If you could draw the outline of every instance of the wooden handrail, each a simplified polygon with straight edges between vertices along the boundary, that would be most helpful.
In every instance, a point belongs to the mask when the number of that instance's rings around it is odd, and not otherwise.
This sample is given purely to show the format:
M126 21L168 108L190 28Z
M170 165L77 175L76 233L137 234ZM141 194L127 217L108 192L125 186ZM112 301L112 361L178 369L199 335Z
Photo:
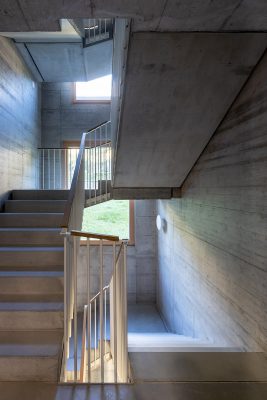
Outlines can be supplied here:
M120 240L118 236L109 235L93 233L89 232L79 231L73 230L69 233L74 236L83 237L89 238L96 239L118 242Z

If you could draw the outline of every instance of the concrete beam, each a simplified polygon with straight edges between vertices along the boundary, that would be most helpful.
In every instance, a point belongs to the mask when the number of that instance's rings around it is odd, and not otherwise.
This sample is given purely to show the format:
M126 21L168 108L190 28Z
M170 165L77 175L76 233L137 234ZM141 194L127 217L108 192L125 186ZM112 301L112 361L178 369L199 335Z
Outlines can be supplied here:
M214 1L206 0L180 0L179 2L172 0L165 2L161 0L149 0L145 1L133 0L126 2L122 0L96 0L92 1L76 0L55 1L47 0L34 1L30 0L2 0L0 8L0 31L55 31L60 30L59 19L64 18L74 19L79 18L120 17L133 19L133 31L140 31L240 31L267 31L267 4L265 0L244 1L234 0L229 1L221 0Z
M173 197L181 197L181 188L152 188L146 187L148 188L112 188L111 193L111 197L116 200L121 200L125 199L129 200L162 199L169 199Z
M266 48L267 42L267 34L247 33L158 33L138 32L130 36L123 102L115 163L114 187L180 187L194 164L222 120Z

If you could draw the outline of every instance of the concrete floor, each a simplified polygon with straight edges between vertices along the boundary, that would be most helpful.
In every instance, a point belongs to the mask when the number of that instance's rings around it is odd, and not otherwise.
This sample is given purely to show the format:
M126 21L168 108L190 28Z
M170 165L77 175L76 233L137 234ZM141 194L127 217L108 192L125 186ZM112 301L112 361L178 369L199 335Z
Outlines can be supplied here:
M134 384L124 385L115 385L111 384L97 385L50 384L33 382L0 382L0 400L7 400L142 400L263 400L267 398L267 359L265 353L129 353L134 380ZM148 305L130 305L129 310L129 332L166 332L165 327L154 306Z
M265 400L267 397L267 382L197 382L161 383L157 382L143 383L138 383L131 385L112 385L108 384L104 385L60 385L40 383L24 382L26 383L13 382L15 383L0 383L1 400L105 400Z

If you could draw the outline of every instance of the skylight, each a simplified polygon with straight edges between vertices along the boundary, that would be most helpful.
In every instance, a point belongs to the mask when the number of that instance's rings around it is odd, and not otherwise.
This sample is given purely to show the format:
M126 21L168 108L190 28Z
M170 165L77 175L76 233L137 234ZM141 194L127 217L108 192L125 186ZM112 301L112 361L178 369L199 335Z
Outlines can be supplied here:
M75 86L76 91L75 95L77 101L110 101L111 97L112 74L86 82L77 82Z

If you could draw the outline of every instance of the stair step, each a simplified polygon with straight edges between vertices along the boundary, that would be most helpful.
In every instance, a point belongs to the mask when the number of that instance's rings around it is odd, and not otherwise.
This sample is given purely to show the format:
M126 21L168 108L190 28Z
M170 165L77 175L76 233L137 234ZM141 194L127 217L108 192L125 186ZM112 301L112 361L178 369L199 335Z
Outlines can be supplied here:
M27 227L36 227L43 228L48 227L55 228L60 227L61 223L62 223L63 213L0 213L0 228L7 227L16 227L20 228Z
M28 189L30 190L13 190L12 193L12 199L15 200L67 200L68 198L69 190L32 190Z
M59 228L0 228L0 240L1 246L34 246L32 245L41 246L63 246L64 239L62 235L60 235L61 229Z
M13 268L27 267L30 268L39 268L59 266L63 266L64 262L64 247L0 247L0 269L4 268L4 269L12 267Z
M240 351L240 348L232 347L233 348L219 346L204 340L166 332L167 333L128 333L128 348L129 352L188 352L192 351L196 352L225 351Z
M58 361L60 356L62 345L62 331L16 331L18 332L10 331L6 332L0 332L0 381L26 381L24 380L53 382L57 381L58 367Z
M0 331L6 331L37 330L53 330L62 329L63 325L63 302L0 302Z
M19 301L42 302L55 302L63 300L64 290L64 283L63 272L57 272L53 273L45 271L41 271L39 275L31 271L22 271L22 273L15 271L11 273L8 271L0 271L0 301L18 302Z
M52 213L63 213L66 204L66 200L7 200L5 203L5 212L10 213L47 213L45 212Z

